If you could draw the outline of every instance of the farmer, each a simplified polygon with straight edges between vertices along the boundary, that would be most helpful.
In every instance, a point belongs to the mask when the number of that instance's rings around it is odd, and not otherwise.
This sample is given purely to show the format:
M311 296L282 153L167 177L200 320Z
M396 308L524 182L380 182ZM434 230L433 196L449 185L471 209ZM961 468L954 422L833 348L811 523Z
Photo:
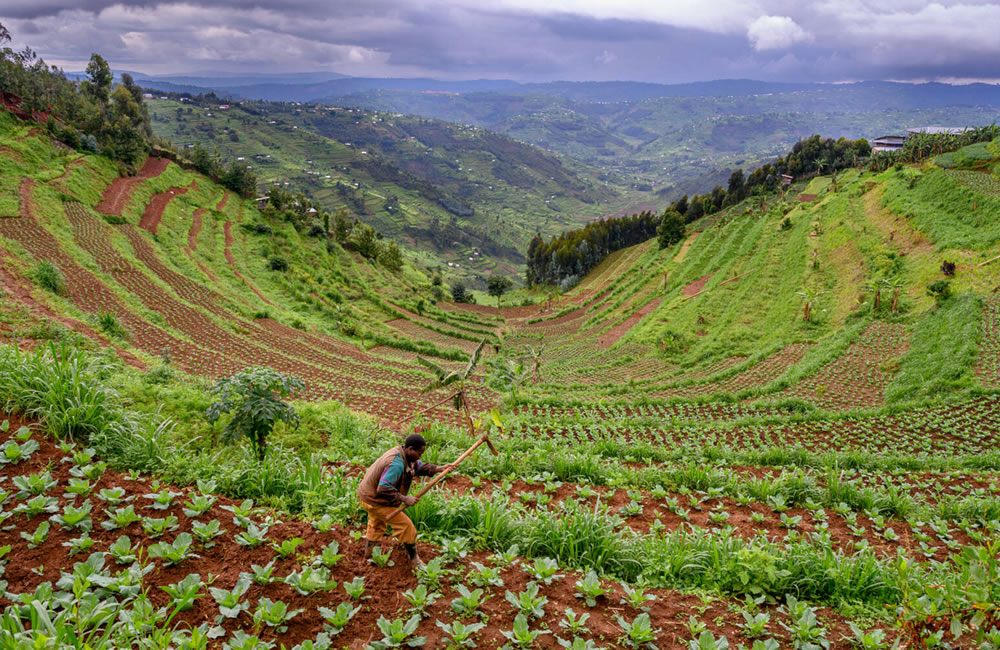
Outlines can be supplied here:
M417 530L411 520L402 512L386 519L399 505L413 506L419 499L408 494L414 476L430 476L453 468L453 464L440 466L419 462L426 447L426 441L421 435L416 433L407 437L403 445L387 451L368 468L358 487L358 499L368 514L368 523L366 533L365 554L367 558L370 547L384 535L388 524L393 527L393 536L402 542L412 569L424 565L417 554L416 545Z

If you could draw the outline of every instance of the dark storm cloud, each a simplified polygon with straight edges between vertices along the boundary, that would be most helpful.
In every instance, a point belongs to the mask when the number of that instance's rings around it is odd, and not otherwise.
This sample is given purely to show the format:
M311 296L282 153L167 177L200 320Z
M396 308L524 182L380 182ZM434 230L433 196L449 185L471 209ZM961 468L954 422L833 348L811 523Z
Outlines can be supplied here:
M995 26L1000 23L1000 5L993 1L823 0L804 3L787 0L672 0L668 2L644 0L460 0L369 0L294 0L263 6L259 0L204 2L7 0L0 9L0 21L9 27L19 45L30 45L49 61L70 67L82 65L93 51L104 53L114 66L156 73L213 69L276 71L329 70L364 76L506 77L522 80L563 79L628 79L668 82L730 77L799 80L834 80L864 78L999 78L1000 43Z

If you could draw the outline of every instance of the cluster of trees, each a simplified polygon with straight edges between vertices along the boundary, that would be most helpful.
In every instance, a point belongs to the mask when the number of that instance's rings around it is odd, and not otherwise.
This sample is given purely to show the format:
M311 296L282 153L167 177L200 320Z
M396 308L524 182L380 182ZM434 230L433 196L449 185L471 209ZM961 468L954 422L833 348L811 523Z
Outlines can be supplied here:
M257 190L257 176L244 162L231 159L228 163L224 163L218 151L210 152L199 144L195 144L189 156L194 166L197 170L245 198L253 196Z
M913 163L948 152L955 151L969 145L981 142L989 142L1000 136L1000 126L995 123L991 125L967 129L960 133L920 133L914 134L906 139L901 150L878 152L870 157L869 166L870 171L884 171L897 163Z
M743 169L737 169L731 173L727 187L717 186L707 193L690 197L686 195L669 207L684 216L685 223L690 223L702 217L736 204L750 196L761 195L774 191L780 184L783 175L788 175L797 180L825 173L831 173L866 162L871 155L871 145L864 139L856 140L821 138L818 134L796 143L788 154L772 163L767 163L745 176Z
M528 284L559 284L567 288L594 267L607 255L619 249L642 242L656 235L662 219L647 210L630 216L603 219L589 224L582 229L565 232L546 243L539 233L531 240L526 259Z
M143 100L142 90L128 74L124 74L120 84L115 85L108 63L98 54L93 54L86 69L87 79L77 84L69 80L59 68L47 64L29 48L17 52L8 46L11 36L7 28L0 24L0 90L5 104L25 116L44 122L51 133L67 145L77 149L101 153L133 170L145 158L151 148L152 134L148 112Z
M719 185L703 195L684 196L674 202L659 216L646 212L628 217L602 220L588 225L582 229L566 232L546 243L539 234L531 240L527 255L527 280L529 284L558 284L565 289L600 262L608 253L658 236L661 249L682 240L686 234L684 225L738 203L751 196L760 196L778 189L784 174L797 179L834 172L866 162L872 154L868 140L825 139L815 135L798 142L786 156L764 165L747 175L740 168L732 172L726 188Z
M297 231L311 237L327 237L335 240L344 247L356 251L365 258L375 260L390 270L397 271L401 268L403 263L401 251L397 243L391 240L386 240L369 225L351 218L346 210L341 209L332 216L322 208L318 202L301 193L294 194L276 185L267 191L268 202L261 211L266 218L288 221L295 227Z

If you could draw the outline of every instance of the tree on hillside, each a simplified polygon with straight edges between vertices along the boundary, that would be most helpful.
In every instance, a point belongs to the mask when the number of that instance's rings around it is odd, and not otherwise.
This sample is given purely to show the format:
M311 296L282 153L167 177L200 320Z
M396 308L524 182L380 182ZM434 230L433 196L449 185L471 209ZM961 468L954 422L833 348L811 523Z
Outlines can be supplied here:
M125 163L134 168L148 153L149 147L145 132L145 125L141 108L134 100L133 96L125 86L119 84L111 94L111 105L108 122L104 131L105 149L115 158Z
M82 82L81 87L85 93L91 97L100 105L106 105L109 101L113 77L107 62L100 54L93 53L86 68L89 79Z
M263 460L266 452L267 439L276 423L280 421L298 427L299 417L293 407L283 400L304 389L304 383L300 379L284 375L266 367L253 367L219 380L211 391L220 398L207 409L206 416L210 423L214 423L226 414L232 414L232 418L226 424L222 433L222 442L231 443L244 436L248 439L258 460Z
M487 290L490 295L497 298L497 307L499 311L501 297L512 285L511 280L505 276L497 275L491 275L487 283Z
M451 292L453 301L457 303L464 303L468 301L468 297L465 284L461 281L455 281L451 286Z
M351 223L346 209L342 208L335 213L334 218L333 232L335 240L342 245L347 244L351 229Z
M394 271L399 271L402 266L402 257L399 247L395 241L391 240L383 248L378 258L379 262L388 269Z
M675 243L682 241L686 237L684 219L680 213L675 210L668 209L664 211L658 230L658 241L660 249L664 249Z

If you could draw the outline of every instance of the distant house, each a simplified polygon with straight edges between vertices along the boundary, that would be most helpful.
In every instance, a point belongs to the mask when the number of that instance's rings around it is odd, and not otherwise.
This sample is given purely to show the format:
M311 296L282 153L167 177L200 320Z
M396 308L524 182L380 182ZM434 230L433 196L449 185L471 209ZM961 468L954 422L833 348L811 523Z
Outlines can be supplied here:
M143 96L144 99L153 99L153 95L150 93L144 93Z
M882 136L871 141L872 152L893 151L898 150L902 148L907 136L895 135L889 135L885 136Z
M267 204L269 200L267 196L261 196L256 198L256 201L258 209L263 209Z
M793 182L794 178L793 176L786 174L782 174L781 179L781 187L787 187Z

